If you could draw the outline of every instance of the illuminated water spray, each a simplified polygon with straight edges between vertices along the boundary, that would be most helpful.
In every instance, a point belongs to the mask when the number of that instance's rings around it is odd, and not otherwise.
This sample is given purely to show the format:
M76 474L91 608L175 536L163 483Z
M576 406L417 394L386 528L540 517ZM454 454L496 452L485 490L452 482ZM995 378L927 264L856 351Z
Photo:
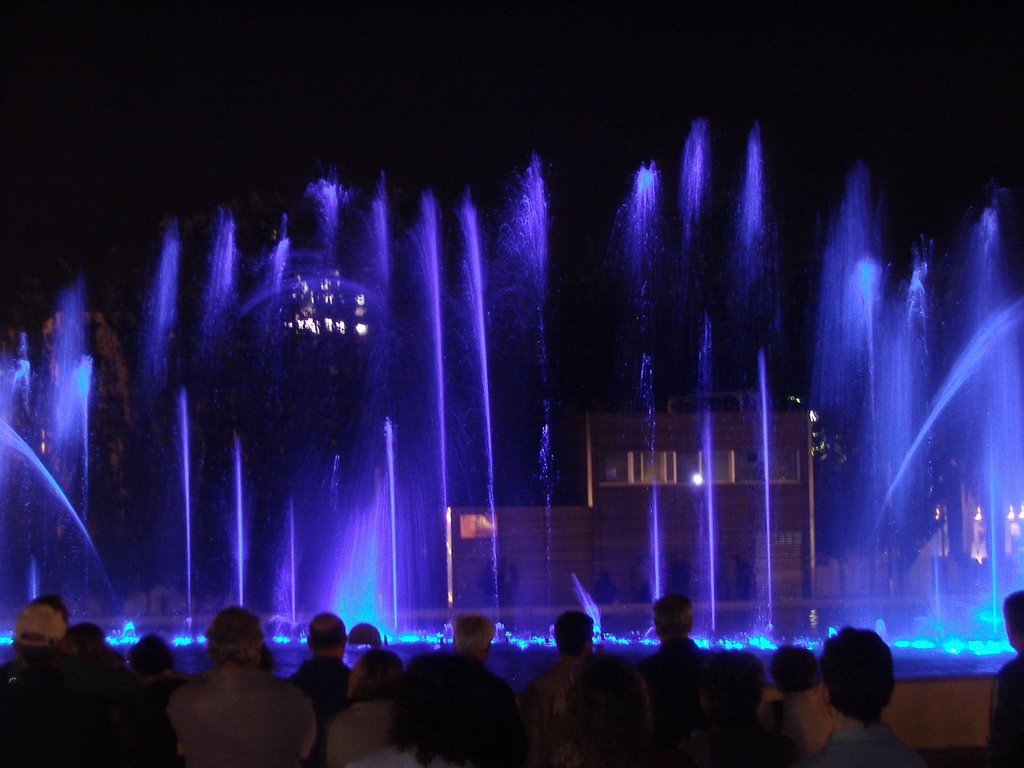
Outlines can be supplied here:
M491 412L489 370L487 354L487 342L483 267L479 228L476 209L467 191L458 213L465 243L465 255L469 296L479 371L487 471L487 501L491 538L494 594L495 605L498 606L498 534L496 522L494 488L494 465Z
M396 511L396 488L394 454L395 448L395 430L390 418L386 418L384 427L388 474L388 504L390 531L390 552L393 631L397 632L399 628L398 601L398 557Z
M692 124L683 149L679 187L679 212L683 231L684 247L689 247L696 238L701 221L710 204L710 142L708 133L708 122L704 119L695 119Z
M442 322L442 297L443 285L439 223L440 215L436 201L431 193L427 192L421 196L421 219L414 233L425 278L433 355L435 384L435 404L438 445L438 465L441 500L440 514L444 530L450 530L448 495L448 482L445 391L444 384L444 360ZM449 605L452 601L453 563L450 554L447 560L447 574Z
M716 569L717 542L714 486L715 487L713 460L714 452L713 434L711 418L712 366L711 360L712 350L712 331L710 319L704 314L703 334L698 363L699 369L699 393L703 395L701 436L703 461L699 480L704 496L704 517L703 524L706 529L707 555L706 579L711 633L715 634L717 622Z
M234 473L235 495L236 529L236 557L238 606L244 606L244 579L245 547L244 528L243 495L242 456L240 438L237 432L234 436Z
M187 391L183 386L179 393L178 405L180 426L179 430L182 482L183 505L185 532L185 569L187 604L187 611L186 618L188 629L191 629L193 612L192 577L192 544L191 521L191 487L190 448Z
M99 565L105 587L109 595L114 595L113 589L102 568L102 563L85 526L58 482L42 463L37 455L25 441L6 421L0 423L0 445L12 450L23 458L44 482L47 488L66 512L68 517L82 537L93 562Z
M766 606L767 610L766 629L770 632L773 628L773 563L772 542L771 483L769 432L769 422L770 402L768 394L766 360L763 348L758 355L758 361L760 396L761 433L762 443L761 447L762 459L765 533L765 558L767 582L766 587Z
M290 578L289 582L290 592L290 622L292 627L296 627L297 615L296 586L296 561L295 538L295 520L294 499L289 497L289 509L288 513L289 525L289 572Z
M510 207L507 245L516 259L517 291L524 298L523 317L536 316L536 339L538 352L543 420L540 432L538 459L539 476L544 490L545 525L545 600L550 603L551 587L551 558L552 524L551 513L554 483L554 462L551 443L552 396L550 390L544 311L546 296L548 249L548 204L540 158L534 154L526 171L518 177Z
M655 598L661 597L662 551L661 523L659 505L659 479L655 450L656 422L653 398L653 371L650 357L645 352L642 356L641 369L641 399L646 403L646 446L648 451L640 472L650 472L650 492L648 516L649 530L649 553L651 564L651 587Z
M179 269L181 247L177 219L172 219L165 230L157 269L145 310L141 368L146 392L161 386L166 382L171 338L176 324L177 314Z
M227 327L231 322L230 310L237 297L236 279L238 256L235 240L235 223L232 213L225 209L220 209L214 223L214 232L209 254L209 273L203 299L204 320L201 324L202 335L201 346L206 357L214 354L213 348L223 336Z

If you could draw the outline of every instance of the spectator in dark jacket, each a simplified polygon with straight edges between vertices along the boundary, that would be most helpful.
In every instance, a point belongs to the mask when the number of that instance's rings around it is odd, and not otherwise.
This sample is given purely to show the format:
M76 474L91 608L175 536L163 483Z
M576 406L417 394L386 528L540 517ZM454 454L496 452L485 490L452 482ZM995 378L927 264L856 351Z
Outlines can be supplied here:
M700 684L703 655L689 636L693 623L691 601L683 595L671 594L658 599L653 606L654 629L662 645L656 653L640 662L637 667L647 684L653 708L653 730L652 741L655 747L674 748L684 738L688 737L694 729L707 728L708 722L700 703Z

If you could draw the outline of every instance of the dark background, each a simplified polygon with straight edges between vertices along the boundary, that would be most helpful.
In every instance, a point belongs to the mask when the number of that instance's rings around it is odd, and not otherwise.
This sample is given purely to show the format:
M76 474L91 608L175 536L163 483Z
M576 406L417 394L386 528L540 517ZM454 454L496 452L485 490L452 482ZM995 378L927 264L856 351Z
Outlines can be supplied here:
M694 117L708 117L713 135L713 184L720 194L737 187L746 133L760 119L784 262L797 270L810 254L816 222L841 195L843 176L858 158L868 164L888 200L894 260L907 259L910 243L922 233L943 240L990 180L1015 190L1022 182L1021 23L1013 12L974 5L951 11L871 11L859 4L806 14L701 9L698 4L373 4L372 9L324 5L247 9L184 3L160 9L115 4L17 3L4 10L0 239L6 300L25 271L47 284L64 282L82 267L93 280L101 270L144 265L152 258L163 216L209 213L216 205L252 197L295 199L315 173L334 165L341 180L368 190L384 170L390 187L415 193L429 185L446 201L469 185L482 205L500 202L507 178L537 151L547 164L553 217L566 267L592 268L578 243L589 240L598 253L606 246L614 214L639 163L654 158L673 189L684 138ZM800 272L787 279L802 286Z

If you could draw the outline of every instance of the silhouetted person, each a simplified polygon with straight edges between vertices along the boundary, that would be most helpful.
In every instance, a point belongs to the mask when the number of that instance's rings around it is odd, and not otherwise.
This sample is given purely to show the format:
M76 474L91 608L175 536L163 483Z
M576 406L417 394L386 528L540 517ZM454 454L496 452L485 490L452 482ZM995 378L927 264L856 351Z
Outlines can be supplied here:
M390 650L372 649L362 654L352 669L349 679L348 697L350 706L335 716L327 725L325 759L326 768L341 768L356 760L388 747L394 719L393 699L402 671L402 660Z
M558 765L558 758L564 751L566 693L574 677L593 652L593 640L594 622L588 615L579 611L566 611L558 617L554 626L555 641L559 654L559 662L532 678L520 698L520 706L529 744L527 768L549 768Z
M116 668L110 665L98 664L91 660L67 652L66 642L62 642L56 665L66 687L74 693L87 698L94 698L125 707L133 706L138 690L139 682L136 676L121 665ZM60 614L67 628L70 614L62 598L55 594L43 594L32 600L29 605L45 605ZM4 677L16 677L22 664L19 657L7 664L3 671Z
M794 646L782 646L773 654L770 666L771 674L781 695L779 699L767 703L762 707L761 721L767 728L787 736L796 745L798 759L804 759L818 752L825 744L832 730L832 721L816 683L817 663L813 654L805 648Z
M172 692L187 682L186 678L173 674L173 656L165 641L157 635L146 635L128 650L128 662L130 667L142 680L136 708L136 717L139 727L141 741L138 760L140 766L148 768L171 768L182 765L183 761L177 753L177 739L166 711Z
M896 737L888 726L881 723L881 712L890 700L894 687L893 663L890 649L876 632L847 627L826 642L820 664L828 704L835 728L823 750L800 765L816 768L841 768L845 766L875 766L889 768L925 768L926 764L920 756Z
M346 627L341 618L331 613L320 613L310 621L306 642L313 655L311 659L306 660L290 678L312 701L317 720L317 737L310 764L321 765L326 723L329 719L349 705L347 696L350 670L343 660L347 642Z
M392 745L377 753L349 764L351 768L417 768L428 765L432 768L451 768L479 764L471 761L481 729L486 724L474 695L479 671L471 659L457 655L435 653L416 657L409 664L396 689L393 727L391 734Z
M661 643L659 651L638 663L637 668L646 681L653 708L653 742L656 747L674 747L695 729L707 727L707 721L700 703L700 685L703 656L689 636L693 621L691 601L685 596L675 594L663 596L653 604L654 629Z
M757 719L764 686L764 670L759 658L748 652L730 651L711 654L707 659L701 676L701 699L711 726L709 730L696 732L682 747L694 758L698 768L747 768L755 765L759 768L783 768L797 762L797 751L793 742L780 733L768 730Z
M123 764L121 752L105 702L77 695L65 686L59 667L64 648L67 623L63 615L48 604L37 603L26 606L15 620L14 647L19 662L11 677L4 675L0 688L0 765L13 768L100 766L118 766Z
M174 691L167 710L188 768L297 768L312 748L316 733L316 721L309 698L288 681L275 678L260 667L263 636L258 617L241 607L229 607L219 612L207 630L207 654L214 664L213 670Z
M484 663L489 654L495 631L494 622L479 614L464 614L457 618L454 627L454 642L456 654L470 660L476 673L471 693L477 727L471 736L469 758L475 768L520 768L527 754L527 740L513 691L506 682L487 670Z
M358 623L348 632L348 643L353 646L366 646L376 649L382 646L382 638L378 629L371 624L367 623Z
M1005 598L1003 608L1006 631L1010 644L1017 652L1017 656L1000 669L994 686L987 760L987 765L993 768L1024 765L1024 591L1017 591Z
M566 696L564 752L559 764L584 768L687 768L693 764L688 757L674 749L657 749L651 743L651 719L650 704L643 678L625 659L611 655L596 655L585 663L573 679Z

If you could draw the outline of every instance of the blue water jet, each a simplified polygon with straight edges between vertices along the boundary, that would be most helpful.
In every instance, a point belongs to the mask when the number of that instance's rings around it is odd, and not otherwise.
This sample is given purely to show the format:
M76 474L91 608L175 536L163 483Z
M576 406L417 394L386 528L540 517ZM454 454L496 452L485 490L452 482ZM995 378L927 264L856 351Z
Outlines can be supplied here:
M151 391L166 384L171 339L177 323L178 289L181 247L177 219L171 219L164 232L158 265L145 309L140 369L143 380L143 391Z
M683 233L683 248L689 247L696 239L701 222L710 205L710 189L711 167L709 130L707 120L700 118L693 121L685 143L682 155L679 188L679 210Z
M494 604L498 607L498 535L495 512L493 436L487 341L485 282L483 272L483 257L476 209L467 191L458 213L464 241L468 296L477 361L479 369L481 403L487 471L487 500L488 516L491 532L491 548L494 585Z

